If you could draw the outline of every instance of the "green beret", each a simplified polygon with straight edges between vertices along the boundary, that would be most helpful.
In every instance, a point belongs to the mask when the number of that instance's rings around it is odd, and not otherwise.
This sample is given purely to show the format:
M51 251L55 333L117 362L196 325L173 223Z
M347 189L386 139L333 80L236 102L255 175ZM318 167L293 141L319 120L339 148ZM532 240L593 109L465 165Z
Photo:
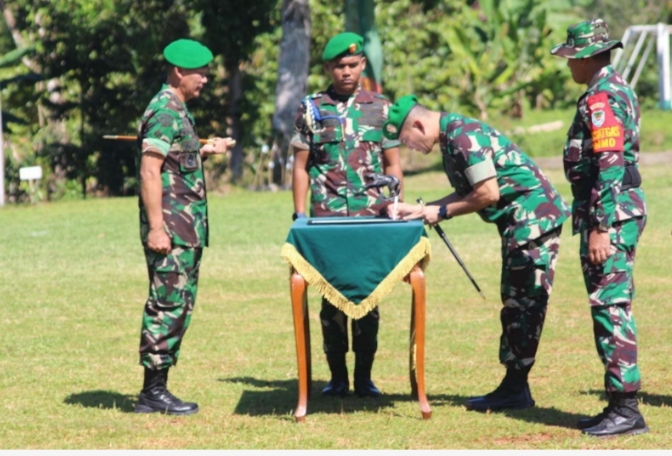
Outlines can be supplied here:
M327 62L346 55L353 55L363 53L363 38L358 34L351 32L344 32L332 37L326 45L322 55L322 61Z
M383 133L386 138L392 140L398 139L399 134L408 115L413 108L418 102L416 95L407 95L400 98L389 108L388 119L383 125Z
M187 39L179 39L166 46L163 52L166 61L175 66L186 69L195 69L203 67L209 64L213 59L213 54L208 48L196 41Z

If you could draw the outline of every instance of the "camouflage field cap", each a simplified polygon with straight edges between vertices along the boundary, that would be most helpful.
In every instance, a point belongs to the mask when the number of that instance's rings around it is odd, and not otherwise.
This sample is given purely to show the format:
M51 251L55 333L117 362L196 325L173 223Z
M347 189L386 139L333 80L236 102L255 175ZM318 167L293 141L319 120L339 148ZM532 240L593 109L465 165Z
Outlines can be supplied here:
M351 32L344 32L332 37L328 42L323 52L322 61L327 62L343 56L359 54L363 52L363 45L364 39L358 34Z
M585 21L568 27L567 32L567 42L557 45L551 50L551 54L568 58L581 59L591 57L602 52L618 47L622 48L623 46L621 42L617 40L609 40L608 24L602 19L596 19Z
M383 135L388 139L393 140L398 139L400 132L409 113L418 102L416 95L407 95L398 99L393 105L389 107L388 120L383 125Z
M186 69L195 69L203 67L210 63L213 59L213 54L207 47L196 41L188 39L178 39L165 47L163 53L165 59L174 66Z

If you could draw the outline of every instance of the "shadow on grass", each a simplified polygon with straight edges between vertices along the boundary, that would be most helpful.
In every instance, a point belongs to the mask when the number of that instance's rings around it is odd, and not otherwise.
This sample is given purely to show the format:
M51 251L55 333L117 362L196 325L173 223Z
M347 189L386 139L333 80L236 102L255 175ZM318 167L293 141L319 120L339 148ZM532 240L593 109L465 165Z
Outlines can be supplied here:
M234 412L235 414L256 416L267 415L286 415L291 419L298 400L298 383L297 379L268 381L250 377L219 378L221 382L244 384L255 389L246 389L241 396ZM417 402L410 394L384 394L379 399L357 397L352 393L344 398L322 397L319 392L326 386L326 382L313 380L308 408L308 415L315 413L344 414L360 411L384 411L394 414L395 405L404 402ZM523 410L510 410L495 412L518 420L572 429L576 429L576 422L587 415L568 412L550 407L538 406ZM428 400L434 412L441 407L462 407L469 396L453 395L438 395L428 394ZM479 414L481 412L465 411L465 413ZM421 419L419 409L417 419Z
M639 391L637 395L641 403L648 405L659 407L672 407L672 396L649 393L645 391ZM586 395L592 395L599 396L606 403L607 399L604 390L591 389L586 391L581 391L581 394Z
M234 412L235 414L255 416L272 415L286 415L292 419L298 398L298 383L297 379L268 381L249 377L220 378L220 382L245 384L259 390L248 389L243 392ZM361 398L351 393L344 398L336 397L322 397L320 392L328 382L313 380L308 405L308 413L345 414L360 411L380 411L386 409L394 409L395 404L402 402L416 402L410 395L396 394L384 394L379 398ZM418 418L420 414L418 410Z
M504 410L490 413L500 414L507 417L528 422L572 429L576 429L576 425L579 419L587 417L586 415L568 412L552 407L546 407L540 406L538 402L534 407L521 410ZM463 406L466 401L469 397L458 395L428 395L430 406L454 406L458 407ZM479 414L484 412L470 411L465 411L465 413Z
M116 409L125 413L133 413L135 406L135 402L138 396L132 395L126 395L113 391L96 390L92 391L88 391L72 394L65 398L64 403L72 405L81 405L88 408L109 409Z

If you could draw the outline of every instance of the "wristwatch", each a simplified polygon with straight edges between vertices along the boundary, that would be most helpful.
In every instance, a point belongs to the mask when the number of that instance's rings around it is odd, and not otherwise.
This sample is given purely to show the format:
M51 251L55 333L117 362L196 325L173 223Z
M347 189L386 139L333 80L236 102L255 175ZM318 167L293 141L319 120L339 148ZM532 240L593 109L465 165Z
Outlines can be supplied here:
M598 231L603 232L608 232L610 227L606 222L606 217L603 210L599 209L595 211L595 221L597 222L594 226Z
M295 221L299 218L306 218L306 216L304 213L300 213L294 212L292 215L292 220Z
M595 225L595 229L596 227L599 232L605 232L603 233L609 232L609 228L611 228L603 222L601 222L597 225Z
M441 221L442 220L448 220L452 218L453 216L449 214L447 205L443 205L439 207L438 215Z

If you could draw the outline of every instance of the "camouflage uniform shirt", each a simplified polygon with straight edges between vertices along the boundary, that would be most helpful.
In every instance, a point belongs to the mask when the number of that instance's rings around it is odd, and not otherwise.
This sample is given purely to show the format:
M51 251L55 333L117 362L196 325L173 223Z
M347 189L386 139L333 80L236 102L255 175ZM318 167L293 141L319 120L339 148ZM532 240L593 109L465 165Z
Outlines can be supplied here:
M291 144L299 149L310 149L308 162L311 193L311 216L322 216L340 215L345 216L378 215L384 205L379 188L364 190L367 175L371 173L381 173L383 150L400 146L400 142L387 140L382 134L382 126L388 115L389 101L384 96L361 88L346 100L336 94L331 86L327 91L305 97L298 110L295 125L295 133Z
M565 173L571 185L574 198L573 207L573 228L574 234L600 224L609 227L615 222L646 215L646 207L643 189L637 187L624 190L622 186L626 173L632 170L627 168L637 167L639 158L639 141L640 107L634 91L611 66L606 66L595 76L578 102L576 115L568 132L568 139L563 153Z
M195 131L195 121L185 105L165 84L161 90L150 102L141 119L138 136L141 150L139 160L142 156L142 149L148 145L157 150L166 158L161 168L162 190L162 207L164 228L171 238L173 245L194 248L204 247L208 245L208 230L206 193L199 139ZM145 245L149 231L149 223L144 205L140 197L140 222L141 240Z
M482 209L478 213L484 221L496 224L503 241L503 248L511 251L562 225L570 214L569 207L536 164L512 142L497 131L482 122L456 114L442 113L440 123L441 132L439 137L445 172L458 195L465 196L473 190L473 183L477 183L491 177L496 177L499 188L500 198L498 202Z

